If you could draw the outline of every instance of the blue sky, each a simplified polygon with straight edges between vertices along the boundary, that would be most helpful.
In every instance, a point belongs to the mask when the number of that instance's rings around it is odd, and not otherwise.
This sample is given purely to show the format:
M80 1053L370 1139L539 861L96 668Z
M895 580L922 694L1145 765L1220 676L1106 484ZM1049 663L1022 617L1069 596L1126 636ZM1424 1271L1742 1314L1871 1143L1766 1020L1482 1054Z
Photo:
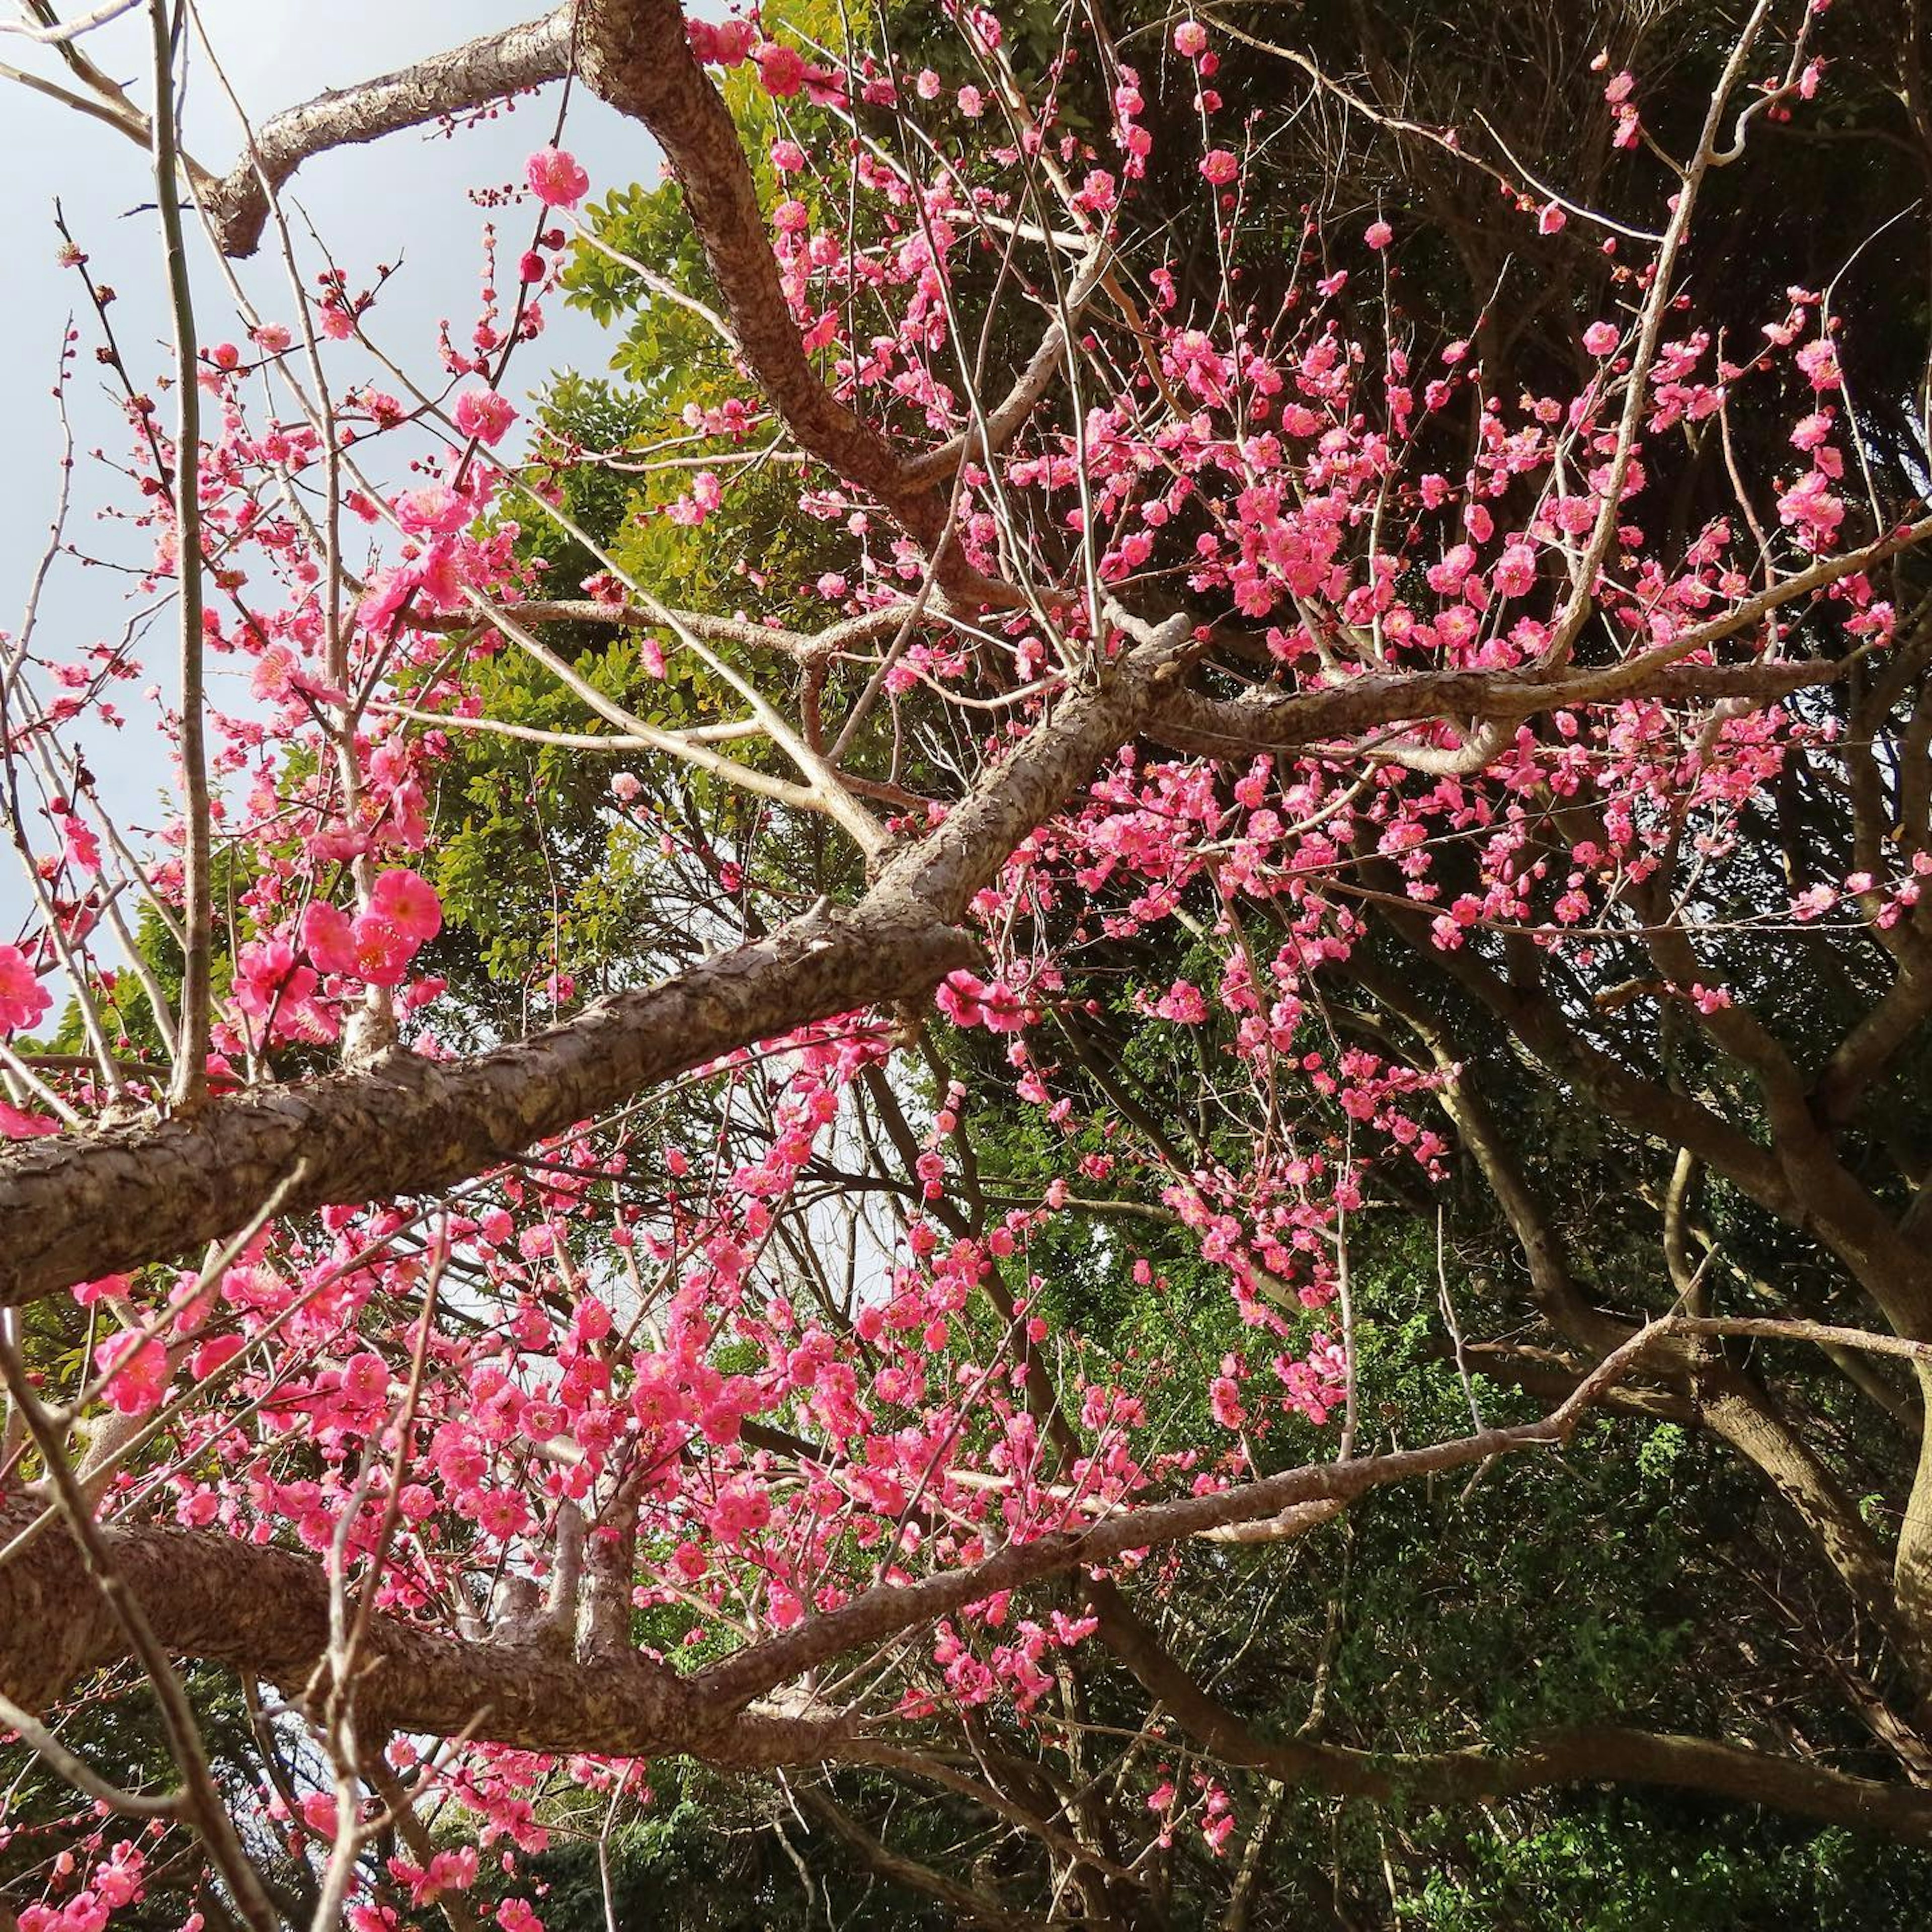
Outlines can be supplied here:
M117 132L19 86L0 82L0 260L8 266L0 342L8 460L0 465L0 628L14 628L55 502L59 426L50 391L66 318L85 296L76 277L56 262L56 196L98 278L116 289L116 329L137 382L166 373L167 322L146 154ZM549 140L559 90L553 87L452 136L433 130L324 155L304 166L288 193L359 287L379 262L401 262L373 321L381 340L406 367L432 370L437 322L447 317L465 334L475 310L485 212L470 191L520 181L524 157ZM211 40L252 118L394 68L478 34L535 16L542 0L199 0ZM149 554L140 534L99 520L104 505L127 503L124 480L86 458L94 446L117 456L127 434L94 370L93 317L76 316L82 340L71 406L79 452L69 536L84 550L139 568ZM88 760L121 819L152 826L169 770L149 707L132 700L146 678L122 687L128 728L88 740ZM126 575L61 560L40 603L41 648L116 635L130 614ZM641 129L576 89L565 140L590 172L593 193L658 176L657 150ZM599 332L552 298L547 334L520 356L507 386L518 395L561 365L601 369L608 352ZM238 126L212 73L191 56L183 128L186 146L204 165L224 171L239 152ZM86 44L98 63L146 102L148 32L145 8L91 36ZM205 341L231 334L226 288L190 223L197 308ZM266 253L244 270L244 281L271 318L291 319L282 265ZM0 938L11 938L28 905L24 886L11 864L0 868ZM59 65L51 55L10 38L0 41L0 61L54 77ZM149 646L152 677L172 696L170 636L164 622ZM214 702L242 710L239 694L216 687Z

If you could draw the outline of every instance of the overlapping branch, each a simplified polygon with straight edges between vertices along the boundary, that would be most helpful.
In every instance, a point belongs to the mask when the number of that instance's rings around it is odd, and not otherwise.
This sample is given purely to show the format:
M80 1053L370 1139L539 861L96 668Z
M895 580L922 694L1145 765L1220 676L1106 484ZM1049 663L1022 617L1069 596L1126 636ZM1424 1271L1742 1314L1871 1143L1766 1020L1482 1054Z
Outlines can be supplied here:
M1102 1580L1090 1586L1090 1601L1100 1617L1100 1636L1188 1733L1222 1762L1264 1772L1294 1787L1340 1797L1436 1803L1479 1803L1554 1786L1636 1784L1692 1791L1918 1844L1932 1840L1932 1791L1871 1780L1797 1760L1694 1736L1616 1726L1592 1726L1533 1738L1507 1754L1473 1750L1429 1754L1384 1753L1262 1736L1186 1672L1113 1586Z
M17 1145L0 1158L0 1303L17 1304L222 1238L302 1160L302 1181L284 1200L286 1212L436 1190L685 1072L798 1027L877 1004L914 998L979 955L956 923L1018 844L1072 794L1179 670L1180 640L1172 631L1122 659L1102 688L1072 695L930 835L889 858L865 898L853 909L816 913L650 988L620 994L546 1032L469 1059L440 1062L393 1052L367 1069L214 1100L195 1115Z

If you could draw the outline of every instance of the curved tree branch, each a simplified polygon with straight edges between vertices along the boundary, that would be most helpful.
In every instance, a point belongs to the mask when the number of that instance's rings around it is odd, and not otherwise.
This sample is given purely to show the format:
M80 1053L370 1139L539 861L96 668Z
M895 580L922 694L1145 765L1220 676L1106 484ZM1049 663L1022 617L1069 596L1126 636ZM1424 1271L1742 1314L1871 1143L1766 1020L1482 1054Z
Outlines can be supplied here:
M1090 1589L1101 1638L1189 1733L1224 1762L1260 1771L1286 1784L1340 1797L1474 1804L1552 1786L1631 1784L1690 1790L1916 1843L1932 1843L1932 1792L1912 1786L1887 1784L1742 1747L1692 1736L1611 1726L1582 1728L1538 1737L1507 1756L1474 1750L1426 1754L1376 1754L1336 1745L1264 1739L1194 1680L1111 1584L1102 1580Z
M523 26L483 34L442 53L343 90L332 90L270 118L254 134L250 151L204 194L222 248L230 256L246 257L255 253L268 215L271 190L280 188L307 160L335 147L364 144L561 78L570 70L572 7L568 4Z

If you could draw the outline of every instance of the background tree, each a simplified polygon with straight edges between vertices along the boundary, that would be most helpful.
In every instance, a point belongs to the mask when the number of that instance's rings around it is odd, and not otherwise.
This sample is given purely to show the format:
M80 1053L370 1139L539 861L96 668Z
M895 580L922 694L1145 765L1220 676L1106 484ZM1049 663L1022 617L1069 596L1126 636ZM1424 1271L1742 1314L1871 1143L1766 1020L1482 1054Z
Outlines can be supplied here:
M154 551L140 590L178 613L182 816L150 850L110 820L86 764L126 656L21 631L7 644L0 744L32 910L0 960L6 1451L0 1669L25 1797L3 1854L22 1924L666 1922L1167 1924L1910 1924L1931 1827L1932 1491L1922 1466L1932 1286L1922 1242L1928 849L1926 320L1923 20L1876 7L1503 8L1480 26L1394 4L1155 19L810 10L688 23L663 0L595 0L262 123L226 176L181 155L170 90L186 24L153 0L155 91L125 93L37 3L58 86L150 150L181 375L166 391L126 364L108 293L76 248ZM590 183L559 134L495 230L479 314L422 357L385 338L382 298L297 240L280 195L306 158L568 76L644 123L670 164L664 188ZM521 445L508 377L560 298L612 326L610 376L560 376ZM198 215L226 254L285 253L292 310L214 325L176 227ZM246 671L239 710L208 700L221 662Z

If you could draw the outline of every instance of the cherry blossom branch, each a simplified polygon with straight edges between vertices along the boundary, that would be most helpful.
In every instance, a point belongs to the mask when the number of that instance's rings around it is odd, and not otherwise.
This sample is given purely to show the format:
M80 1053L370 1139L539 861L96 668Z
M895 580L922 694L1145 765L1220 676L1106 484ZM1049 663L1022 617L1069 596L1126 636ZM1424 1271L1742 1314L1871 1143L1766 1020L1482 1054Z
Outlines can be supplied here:
M750 1708L755 1700L836 1656L917 1627L976 1598L1232 1524L1274 1517L1297 1503L1352 1500L1371 1490L1508 1454L1567 1444L1591 1407L1673 1330L1669 1318L1649 1324L1595 1368L1560 1407L1536 1422L1350 1462L1314 1464L1226 1490L1146 1506L1007 1546L979 1563L898 1586L884 1586L683 1679L645 1660L604 1659L589 1669L540 1645L461 1641L374 1612L368 1625L362 1692L370 1714L396 1728L447 1735L485 1713L477 1736L526 1746L634 1755L680 1749L722 1762L811 1762L782 1754L807 1746L816 1757L851 1725L848 1716L788 1719ZM175 1652L235 1664L292 1691L307 1684L330 1644L332 1586L324 1569L306 1557L206 1532L168 1528L76 1527L70 1519L68 1538L46 1537L0 1571L0 1607L14 1612L51 1590L70 1589L84 1561L110 1564L154 1620L154 1634ZM0 1684L20 1702L44 1705L80 1672L118 1653L112 1612L82 1595L58 1645L47 1646L28 1615L0 1616Z
M23 1301L222 1236L301 1159L308 1165L285 1210L434 1191L502 1162L533 1142L755 1040L875 1001L897 999L976 960L977 948L922 907L901 898L800 921L653 988L617 995L548 1032L470 1059L442 1064L394 1052L361 1072L213 1100L199 1117L17 1145L0 1154L0 1223L19 1238L0 1263L0 1301Z
M1844 676L1848 659L1816 666L1766 662L1735 666L1684 666L1682 659L1753 627L1785 605L1932 540L1932 516L1927 516L1851 551L1823 558L1742 602L1725 614L1687 629L1668 642L1606 667L1561 676L1541 668L1501 672L1452 670L1368 674L1318 688L1218 701L1184 689L1168 699L1152 728L1166 742L1215 753L1306 745L1420 718L1521 719L1551 710L1630 697L1772 698Z
M1677 292L1672 280L1696 208L1704 178L1713 165L1725 113L1773 1L1759 0L1738 32L1708 104L1697 146L1672 200L1671 217L1648 272L1649 286L1639 316L1637 338L1624 380L1627 394L1612 454L1606 468L1596 522L1574 571L1572 595L1554 627L1544 661L1553 667L1566 664L1597 602L1598 578L1611 550L1622 514L1622 498L1645 414L1652 405L1647 387L1658 355L1664 322Z
M933 1575L905 1586L875 1587L839 1608L702 1670L690 1681L694 1688L728 1704L745 1703L830 1658L1004 1589L1017 1588L1076 1565L1101 1565L1131 1550L1150 1548L1233 1525L1274 1518L1297 1504L1349 1502L1375 1488L1526 1449L1566 1444L1596 1400L1633 1370L1642 1355L1675 1333L1669 1318L1648 1324L1597 1366L1559 1408L1537 1422L1494 1430L1429 1447L1348 1462L1313 1464L1224 1490L1124 1510L1100 1522L1010 1544L976 1564Z

